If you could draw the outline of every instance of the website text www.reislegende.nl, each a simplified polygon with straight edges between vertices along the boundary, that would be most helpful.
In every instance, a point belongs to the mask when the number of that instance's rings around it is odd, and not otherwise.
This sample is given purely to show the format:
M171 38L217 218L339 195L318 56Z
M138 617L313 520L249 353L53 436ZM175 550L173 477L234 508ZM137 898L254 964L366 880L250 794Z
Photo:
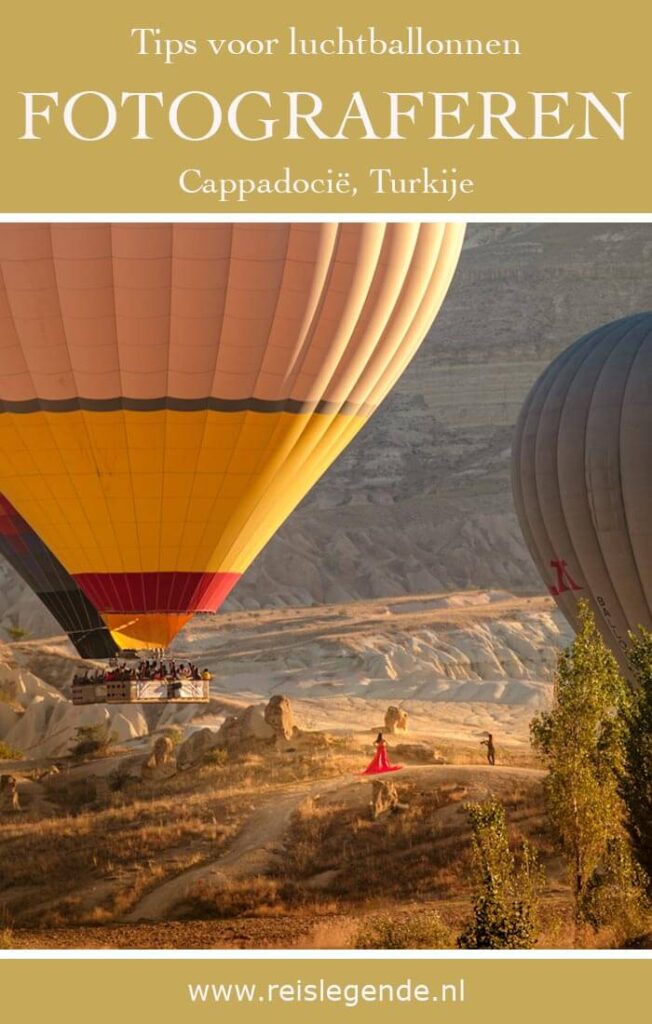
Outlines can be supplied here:
M323 978L312 981L295 980L288 982L258 984L254 983L188 983L187 990L190 1002L196 1004L285 1004L289 1003L306 1004L338 1004L347 1008L354 1008L362 1004L385 1003L463 1003L466 997L465 980L461 978L455 981L427 984L407 978L395 983L384 982L335 983Z

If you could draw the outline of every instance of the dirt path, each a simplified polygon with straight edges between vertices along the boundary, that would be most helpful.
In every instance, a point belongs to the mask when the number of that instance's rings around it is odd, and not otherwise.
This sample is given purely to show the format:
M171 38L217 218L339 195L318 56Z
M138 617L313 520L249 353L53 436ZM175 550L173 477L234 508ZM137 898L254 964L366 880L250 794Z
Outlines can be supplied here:
M333 780L325 780L294 787L284 795L272 797L251 815L227 851L215 860L190 869L164 882L145 895L123 919L125 923L161 920L190 893L194 886L201 882L217 887L228 881L264 874L273 859L276 849L282 842L294 812L306 798L336 793L341 797L348 787L350 801L363 802L368 798L360 788L362 783L348 773ZM438 784L456 782L472 784L475 790L497 782L499 787L518 779L534 779L544 776L540 770L527 768L477 766L424 766L407 766L401 774L402 779L413 775L434 774Z
M341 786L343 778L296 786L287 795L271 797L249 818L227 851L215 860L190 869L156 887L142 898L125 918L124 922L135 922L145 920L159 920L165 917L166 913L185 898L197 883L202 882L218 886L228 880L254 876L264 873L273 858L275 848L282 840L293 814L302 801L309 797L320 796ZM351 778L347 775L346 782L351 784Z

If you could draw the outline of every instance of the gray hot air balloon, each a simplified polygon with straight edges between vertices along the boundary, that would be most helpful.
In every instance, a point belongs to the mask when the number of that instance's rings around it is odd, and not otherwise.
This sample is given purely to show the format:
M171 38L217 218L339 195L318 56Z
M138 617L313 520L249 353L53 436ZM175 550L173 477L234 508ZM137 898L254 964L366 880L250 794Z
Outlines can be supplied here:
M538 380L525 401L516 429L512 459L514 499L523 534L539 572L571 625L576 626L578 600L588 599L604 637L625 670L626 634L640 626L652 631L652 313L647 312L619 319L588 333L559 355Z

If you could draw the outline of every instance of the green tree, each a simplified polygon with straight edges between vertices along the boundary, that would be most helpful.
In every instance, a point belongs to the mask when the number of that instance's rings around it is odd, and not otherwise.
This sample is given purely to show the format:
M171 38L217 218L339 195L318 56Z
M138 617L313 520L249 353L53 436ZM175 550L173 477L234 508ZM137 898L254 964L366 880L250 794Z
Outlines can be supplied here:
M624 761L620 781L620 791L625 807L625 823L635 857L646 876L647 891L652 898L652 633L640 628L638 633L630 636L629 660L638 686L623 714L624 726Z
M553 708L536 716L531 724L531 735L534 747L542 754L548 768L548 775L544 784L548 816L571 866L578 920L582 918L585 889L607 850L608 843L622 833L623 806L618 791L618 782L624 763L624 715L628 702L628 690L619 673L616 660L604 644L588 604L580 603L578 631L572 645L558 656Z
M457 940L458 947L466 949L531 949L536 941L538 892L541 882L541 874L534 853L524 841L518 863L510 848L504 809L500 802L493 798L483 804L469 804L467 808L471 820L473 867L477 885L477 889L473 905L473 919Z

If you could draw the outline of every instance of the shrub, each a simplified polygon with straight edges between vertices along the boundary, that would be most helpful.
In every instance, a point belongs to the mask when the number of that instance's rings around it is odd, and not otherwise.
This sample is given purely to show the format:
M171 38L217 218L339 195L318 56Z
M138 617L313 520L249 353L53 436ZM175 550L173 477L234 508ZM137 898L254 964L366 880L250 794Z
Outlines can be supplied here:
M632 855L628 842L621 836L610 841L600 867L594 872L586 886L582 899L581 917L595 929L605 925L616 925L622 939L635 934L644 926L646 906L644 878Z
M22 752L0 740L0 760L22 760L24 756Z
M533 852L527 843L523 844L518 864L510 849L504 810L501 804L493 798L484 803L467 805L472 827L473 868L477 885L473 908L473 918L458 939L458 947L465 949L529 949L535 944L537 927L536 916L541 874Z
M372 918L364 923L355 935L354 948L362 949L434 949L454 947L454 937L449 927L444 923L436 912L420 912L409 918L393 917L388 914Z
M172 744L175 748L183 742L184 736L184 732L182 728L176 725L171 725L165 727L161 732L162 735L169 739Z
M99 723L94 725L77 727L75 739L70 749L72 756L77 758L93 756L101 756L107 753L108 749L116 741L116 735L109 730L108 723Z
M6 627L6 632L10 639L15 642L18 642L29 639L31 635L30 631L20 627Z
M202 764L207 765L213 765L219 767L225 767L229 761L229 755L227 749L220 747L214 747L205 754L202 759Z

